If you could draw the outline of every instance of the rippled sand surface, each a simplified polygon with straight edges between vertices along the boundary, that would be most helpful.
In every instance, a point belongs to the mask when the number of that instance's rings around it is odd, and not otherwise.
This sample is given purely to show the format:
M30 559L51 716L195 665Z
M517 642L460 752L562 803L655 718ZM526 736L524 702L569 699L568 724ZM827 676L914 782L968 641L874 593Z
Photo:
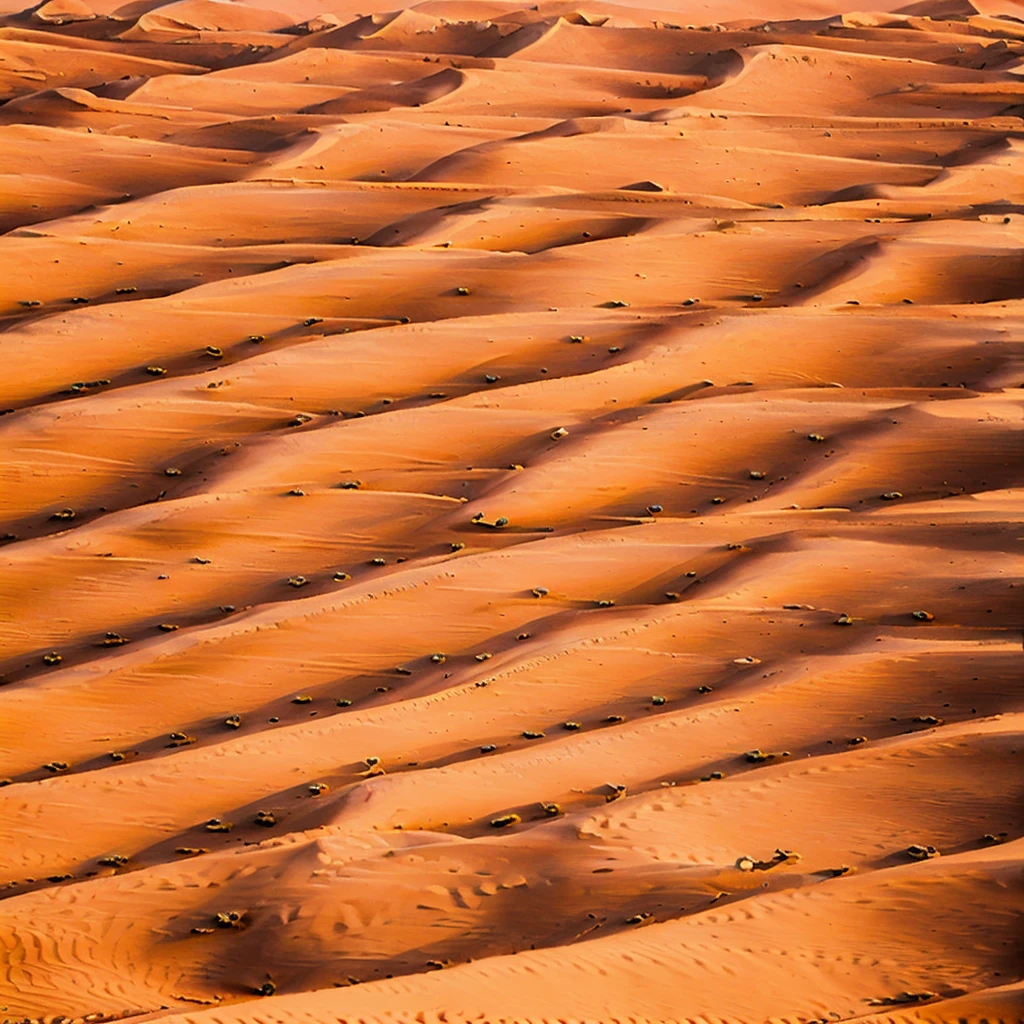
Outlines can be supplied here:
M370 0L53 0L0 17L0 892L1 1019L237 1024L496 1022L992 1022L1024 1021L1024 730L1021 523L1024 506L1024 6L985 0L930 0L886 12L840 11L825 1L673 3L668 11L603 3L431 0L400 11Z

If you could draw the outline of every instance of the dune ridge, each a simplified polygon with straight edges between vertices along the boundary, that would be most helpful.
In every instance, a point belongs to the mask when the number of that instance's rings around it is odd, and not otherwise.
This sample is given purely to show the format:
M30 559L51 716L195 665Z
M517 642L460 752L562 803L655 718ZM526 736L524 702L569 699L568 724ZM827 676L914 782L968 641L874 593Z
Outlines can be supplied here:
M0 1018L6 1024L160 1021L164 1024L436 1024L454 1021L669 1024L1011 1024L1024 1021L1024 611L1020 525L1024 508L1024 8L1008 0L935 0L854 11L820 0L641 3L430 0L399 10L379 0L47 0L32 7L0 2L0 931Z

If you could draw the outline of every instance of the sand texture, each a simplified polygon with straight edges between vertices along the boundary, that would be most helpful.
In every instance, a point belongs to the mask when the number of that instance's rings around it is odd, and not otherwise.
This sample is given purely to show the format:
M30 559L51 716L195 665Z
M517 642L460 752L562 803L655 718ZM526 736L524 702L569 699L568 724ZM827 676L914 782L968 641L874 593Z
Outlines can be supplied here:
M1024 6L997 0L936 0L840 11L833 0L675 0L664 9L600 1L430 0L399 10L379 0L49 0L27 9L2 0L0 49L0 1021L196 1024L654 1024L1020 1024L1024 1009Z

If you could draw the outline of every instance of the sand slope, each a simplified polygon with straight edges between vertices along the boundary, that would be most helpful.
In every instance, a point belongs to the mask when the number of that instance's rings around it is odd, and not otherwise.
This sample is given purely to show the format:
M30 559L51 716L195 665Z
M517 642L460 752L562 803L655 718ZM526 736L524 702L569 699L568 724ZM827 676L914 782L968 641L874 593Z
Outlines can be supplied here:
M3 1021L138 1020L216 1024L484 1021L941 1024L1024 1021L1024 724L1020 523L1024 505L1024 10L1012 3L949 0L850 12L824 2L635 4L433 0L404 9L346 0L50 2L0 15L0 941Z

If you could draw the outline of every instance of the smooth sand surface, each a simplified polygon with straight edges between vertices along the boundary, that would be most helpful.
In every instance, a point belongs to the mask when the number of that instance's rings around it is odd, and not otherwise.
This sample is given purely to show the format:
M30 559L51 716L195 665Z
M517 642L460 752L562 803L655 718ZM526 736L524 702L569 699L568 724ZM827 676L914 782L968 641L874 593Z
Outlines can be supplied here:
M944 0L839 11L832 0L625 2L431 0L400 10L380 0L49 0L27 10L3 0L0 44L0 1021L160 1021L169 1024L428 1024L471 1022L763 1024L1011 1024L1024 1021L1024 558L1024 7L1006 0Z

